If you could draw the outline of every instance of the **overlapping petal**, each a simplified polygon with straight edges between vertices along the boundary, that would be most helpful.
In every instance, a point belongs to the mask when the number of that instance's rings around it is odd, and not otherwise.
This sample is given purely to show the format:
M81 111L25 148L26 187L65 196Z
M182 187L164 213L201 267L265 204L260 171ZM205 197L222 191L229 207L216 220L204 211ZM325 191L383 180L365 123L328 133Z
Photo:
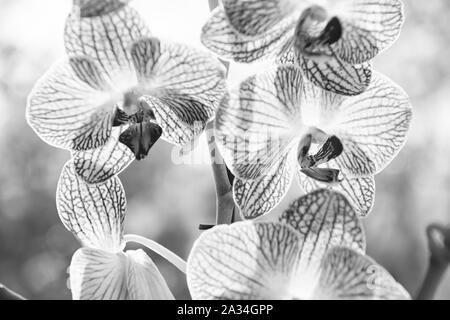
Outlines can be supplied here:
M290 43L293 36L296 20L295 16L286 18L262 34L257 34L250 36L240 33L231 25L223 8L216 8L213 12L211 17L203 28L202 33L201 40L204 45L222 58L239 62L248 63L264 58L275 58L283 52L286 46ZM266 28L273 22L271 21L263 27Z
M77 175L72 161L69 161L64 167L58 185L56 199L58 212L61 219L66 228L70 231L86 246L111 252L120 252L123 248L123 221L125 217L126 203L125 192L121 183L117 177L112 178L103 183L95 184L87 184L81 177Z
M297 64L302 68L303 72L307 79L316 85L328 91L343 95L349 96L358 95L366 90L370 83L372 75L372 71L370 63L365 63L358 65L353 65L343 61L335 55L324 61L317 61L297 54L296 59Z
M264 299L278 299L289 298L289 285L294 274L299 246L299 238L294 230L287 226L270 223L255 223L245 222L229 226L220 226L206 232L196 241L188 260L187 279L189 289L193 299L223 299L228 300L243 299L247 300Z
M123 92L126 89L135 86L137 83L136 73L133 66L130 49L132 44L136 41L142 38L151 35L144 21L136 10L125 4L118 9L99 16L95 15L90 17L82 17L78 14L74 13L69 16L66 22L65 33L65 45L66 51L69 56L86 56L96 61L102 71L119 92ZM111 0L107 2L115 2Z
M206 125L212 118L226 90L224 66L215 58L208 53L179 44L170 43L153 38L145 38L135 43L132 48L132 58L138 74L142 91L148 94L143 98L156 117L156 123L163 128L163 138L178 145L183 145L191 141L202 132Z
M294 157L296 153L292 152L285 155L282 161L267 174L255 180L246 181L235 178L233 185L233 193L234 199L240 210L242 215L246 219L255 219L269 212L277 206L282 200L290 188L295 171L296 166Z
M76 151L72 153L74 167L77 174L83 178L86 182L91 184L102 183L114 176L116 176L129 166L135 159L133 152L125 145L119 141L119 137L127 128L117 127L112 129L111 137L104 146L98 148L85 151Z
M256 36L268 31L288 16L295 15L299 12L306 1L285 0L225 0L222 1L225 12L229 22L235 30L244 35L251 36Z
M340 183L333 185L329 185L310 178L300 172L298 174L300 185L305 192L309 193L322 188L330 188L345 195L347 199L359 216L364 217L368 215L372 209L375 201L375 180L373 176L371 176L360 178L349 178L342 174L343 178ZM333 167L333 163L332 163L325 167Z
M347 175L356 177L373 175L383 170L399 152L405 143L412 116L412 110L407 94L399 87L390 80L376 72L371 85L365 92L358 96L345 99L340 108L339 115L336 119L334 128L330 129L330 134L335 134L340 138L344 146L344 153L335 160Z
M238 92L234 91L230 93L229 99L224 100L216 116L216 134L221 152L231 171L239 178L246 180L256 179L266 174L284 158L287 153L291 151L298 133L302 128L300 108L301 96L301 74L294 66L269 71L252 77L242 83Z
M347 248L338 247L331 250L323 261L321 267L321 273L318 285L315 291L314 295L317 299L340 300L407 300L411 299L407 292L385 269L370 258Z
M73 0L74 8L78 10L80 17L93 17L102 15L110 13L122 8L132 0Z
M142 250L114 253L96 249L88 248L81 248L74 255L70 267L70 284L72 295L74 300L163 300L174 299L165 281L157 268L153 262Z
M332 45L333 49L342 60L352 64L360 64L374 58L378 53L391 45L397 38L400 32L403 22L403 6L401 0L380 0L376 1L364 0L342 0L336 2L333 12L335 12L340 21L342 29L342 34L341 39Z
M39 80L29 96L26 114L29 124L44 141L56 147L74 150L86 150L104 145L111 135L112 120L114 112L113 93L106 80L95 64L91 59L83 57L74 57L70 59L58 62Z

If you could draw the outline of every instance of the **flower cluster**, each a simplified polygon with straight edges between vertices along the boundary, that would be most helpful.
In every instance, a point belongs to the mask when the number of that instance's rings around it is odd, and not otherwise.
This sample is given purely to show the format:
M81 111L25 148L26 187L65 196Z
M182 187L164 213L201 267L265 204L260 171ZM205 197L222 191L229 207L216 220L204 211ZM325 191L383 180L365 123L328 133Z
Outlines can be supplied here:
M221 58L247 63L262 59L271 60L272 66L246 79L235 88L227 90L224 65L210 53L153 37L138 12L131 7L128 0L75 0L65 28L66 57L55 65L37 84L30 95L27 110L28 123L45 142L70 151L72 156L63 169L57 191L57 209L63 223L81 242L83 247L74 254L70 268L70 283L74 299L169 299L173 297L164 279L151 259L142 251L124 251L127 242L138 242L161 254L187 275L187 283L193 299L409 299L409 294L388 272L365 254L365 239L361 221L371 211L375 197L375 176L387 167L404 145L412 116L411 104L405 92L388 78L371 69L370 61L397 38L403 21L402 6L400 0L325 0L222 0L222 5L214 10L202 33L202 43ZM208 122L213 122L215 140L229 170L233 175L233 198L245 221L226 226L217 226L206 232L196 241L187 263L154 241L123 233L126 206L125 193L118 176L132 161L144 159L159 138L176 145L189 144L204 131ZM277 207L291 187L294 176L306 193L273 222L259 219Z

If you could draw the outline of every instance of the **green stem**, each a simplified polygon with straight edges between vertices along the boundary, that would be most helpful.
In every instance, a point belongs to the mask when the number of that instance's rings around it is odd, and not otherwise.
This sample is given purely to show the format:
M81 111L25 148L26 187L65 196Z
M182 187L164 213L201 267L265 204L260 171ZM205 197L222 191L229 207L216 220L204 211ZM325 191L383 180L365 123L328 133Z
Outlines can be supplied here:
M14 300L25 300L25 298L9 289L3 285L1 283L0 285L0 301L3 300L13 301Z
M441 282L448 268L448 264L444 264L440 261L432 256L430 259L428 269L424 280L421 288L417 296L417 300L432 300L435 296Z
M181 271L186 274L186 263L184 260L174 253L158 243L152 240L136 235L131 234L123 236L126 243L132 242L143 245L167 260L168 261Z

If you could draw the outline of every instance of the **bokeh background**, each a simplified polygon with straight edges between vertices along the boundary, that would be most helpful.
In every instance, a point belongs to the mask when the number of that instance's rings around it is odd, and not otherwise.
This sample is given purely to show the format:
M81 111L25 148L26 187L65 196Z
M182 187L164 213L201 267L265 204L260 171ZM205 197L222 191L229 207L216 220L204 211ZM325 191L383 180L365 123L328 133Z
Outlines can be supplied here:
M63 54L63 26L71 4L71 0L0 0L0 281L30 299L70 299L70 293L66 285L68 276L66 272L72 255L79 247L78 241L60 224L55 205L55 192L60 170L69 157L68 153L51 147L41 142L27 125L24 116L27 96L37 79ZM405 0L406 22L401 36L394 46L375 59L375 67L401 85L410 95L414 109L414 119L407 145L389 168L377 177L377 197L375 207L369 218L365 220L369 254L382 264L413 294L417 291L424 275L428 258L425 228L431 222L450 223L450 19L450 0ZM145 161L133 164L121 177L127 193L128 203L126 232L139 234L158 241L186 259L191 246L199 234L198 223L214 223L215 195L212 175L209 164L181 165L171 162L172 146L160 141ZM199 46L199 31L209 14L206 0L135 0L134 4L148 22L155 35ZM189 298L184 276L160 257L150 254L167 278L176 298ZM230 81L235 82L256 70L258 66L232 66ZM438 298L450 300L450 272L439 290ZM286 206L292 199L301 194L295 185L282 205Z

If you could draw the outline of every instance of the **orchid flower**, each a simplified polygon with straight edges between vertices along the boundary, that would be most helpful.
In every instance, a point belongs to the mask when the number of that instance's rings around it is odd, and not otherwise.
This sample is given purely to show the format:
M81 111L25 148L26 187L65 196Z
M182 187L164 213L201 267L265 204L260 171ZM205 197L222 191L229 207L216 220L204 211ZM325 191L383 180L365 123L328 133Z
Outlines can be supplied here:
M372 74L370 62L378 53L387 48L398 38L403 22L403 8L401 0L378 0L374 1L362 0L222 0L223 6L216 9L202 31L202 41L205 46L223 58L246 63L263 59L276 59L290 52L295 56L294 60L308 79L315 84L327 90L344 95L355 95L364 91L369 85Z
M138 13L124 1L79 0L74 2L74 9L66 21L65 42L67 57L56 63L38 82L30 95L26 113L29 124L44 141L54 146L72 151L77 173L90 183L102 182L119 173L135 159L140 160L146 156L153 145L160 137L169 142L178 145L185 145L201 134L207 124L214 116L216 109L226 90L223 65L209 53L180 44L173 43L153 37Z
M126 211L126 203L125 192L118 177L114 177L104 182L96 184L88 184L77 174L72 159L64 167L57 189L57 207L59 215L65 227L79 239L84 246L73 255L70 267L70 283L73 299L78 300L139 300L174 299L163 277L154 263L143 250L129 251L124 251L127 242L137 242L147 246L170 261L185 273L185 262L180 258L160 245L144 238L132 235L123 235L124 222Z
M230 226L219 226L206 232L196 241L188 259L187 274L188 285L193 299L257 300L264 299L410 299L409 294L386 270L365 254L365 239L360 220L350 204L342 194L323 189L307 195L297 200L283 213L278 222L260 222L250 221L237 223Z
M229 168L236 177L233 190L235 200L246 219L256 218L270 211L281 201L288 190L295 174L306 192L328 187L338 190L346 196L361 216L367 215L372 208L375 191L374 175L383 170L396 156L404 144L409 127L412 113L409 99L403 90L381 74L375 72L370 87L362 94L355 97L342 96L323 90L304 79L299 67L284 65L248 78L224 100L217 113L215 125L219 148Z

